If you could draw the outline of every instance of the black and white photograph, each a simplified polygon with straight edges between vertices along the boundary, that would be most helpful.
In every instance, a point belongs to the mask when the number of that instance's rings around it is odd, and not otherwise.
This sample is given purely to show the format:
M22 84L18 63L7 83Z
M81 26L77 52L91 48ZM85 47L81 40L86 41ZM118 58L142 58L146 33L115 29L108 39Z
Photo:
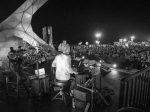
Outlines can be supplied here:
M0 112L150 112L150 1L146 0L1 0L0 3Z

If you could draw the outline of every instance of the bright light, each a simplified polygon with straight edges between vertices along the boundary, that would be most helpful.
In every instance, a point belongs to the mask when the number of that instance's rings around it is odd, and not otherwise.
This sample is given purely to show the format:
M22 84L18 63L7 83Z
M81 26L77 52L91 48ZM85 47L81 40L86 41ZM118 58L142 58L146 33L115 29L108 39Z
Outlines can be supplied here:
M95 42L98 46L100 42L100 41L96 40Z
M87 42L84 44L89 45L89 43Z
M116 68L117 66L117 64L113 64L113 67Z
M125 43L125 46L128 47L129 47L128 43Z
M82 45L82 42L79 42L78 45Z
M119 39L119 42L123 42L123 39Z
M133 35L130 37L131 39L132 42L135 38L135 36Z
M99 39L102 35L102 34L98 32L98 33L95 34L95 37Z
M82 56L82 60L83 59L86 57Z
M122 40L125 42L128 40L125 38Z
M101 63L102 63L105 61L103 60L98 61Z

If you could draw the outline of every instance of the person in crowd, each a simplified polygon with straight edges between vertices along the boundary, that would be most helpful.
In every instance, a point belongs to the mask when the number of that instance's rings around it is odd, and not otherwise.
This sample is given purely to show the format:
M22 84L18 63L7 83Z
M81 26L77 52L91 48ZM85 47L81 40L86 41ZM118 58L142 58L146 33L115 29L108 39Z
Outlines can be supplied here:
M58 51L62 52L62 49L65 47L69 46L66 41L67 40L63 40L63 41L58 47Z
M114 61L119 63L120 62L121 62L121 66L120 67L126 68L126 66L129 66L129 68L141 69L147 67L149 65L150 65L149 57L150 53L145 51L141 52L141 51L145 49L149 49L149 46L140 45L142 44L140 43L139 43L135 45L130 45L126 46L122 45L108 45L94 46L88 47L90 48L82 47L86 45L80 45L76 46L76 49L75 48L73 49L77 51L75 55L77 56L77 54L81 54L86 56L86 55L91 58L96 59L101 59L105 60L106 63L113 63ZM139 66L139 63L138 65L134 62L141 63L142 63L143 66ZM86 51L88 52L85 52ZM129 61L126 61L127 60Z

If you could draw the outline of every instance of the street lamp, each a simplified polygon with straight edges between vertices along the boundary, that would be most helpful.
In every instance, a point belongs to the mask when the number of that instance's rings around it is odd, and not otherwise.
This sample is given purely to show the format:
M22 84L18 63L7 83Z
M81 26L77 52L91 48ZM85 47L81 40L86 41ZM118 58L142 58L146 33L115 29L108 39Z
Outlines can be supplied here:
M99 38L103 35L99 32L97 32L96 34L95 32L95 36L99 41Z
M96 39L97 38L95 42L98 46L100 42L100 37L103 35L99 32L98 32L96 33L95 34Z
M135 37L133 34L131 37L130 36L132 43L134 41Z

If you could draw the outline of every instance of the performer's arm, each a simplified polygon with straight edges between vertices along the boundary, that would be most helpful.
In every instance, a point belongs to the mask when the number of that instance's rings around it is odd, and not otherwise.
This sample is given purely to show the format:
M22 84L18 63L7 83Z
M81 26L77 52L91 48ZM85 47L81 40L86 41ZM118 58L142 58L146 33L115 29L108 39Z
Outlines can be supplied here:
M54 60L53 59L51 70L53 74L55 74L56 64L56 56Z
M52 67L56 67L56 64L57 58L56 56L52 63Z

